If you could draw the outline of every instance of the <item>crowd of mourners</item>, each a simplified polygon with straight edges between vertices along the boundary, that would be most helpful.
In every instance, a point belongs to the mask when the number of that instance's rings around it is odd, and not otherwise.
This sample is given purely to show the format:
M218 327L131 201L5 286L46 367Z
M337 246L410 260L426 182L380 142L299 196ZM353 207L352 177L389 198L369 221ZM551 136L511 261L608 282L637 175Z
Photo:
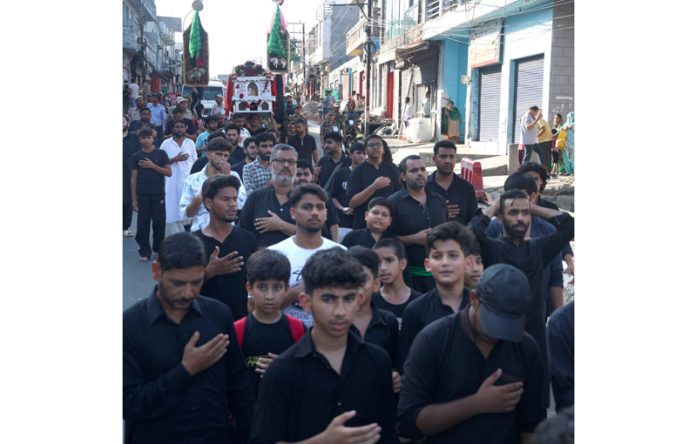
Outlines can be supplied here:
M428 175L424 158L411 154L395 165L387 140L373 134L344 148L342 133L327 127L321 134L322 157L299 106L282 133L255 114L224 116L224 109L213 109L203 121L191 112L188 99L180 96L169 110L153 94L146 106L142 97L123 119L123 234L138 243L138 259L152 268L153 292L123 311L123 409L126 443L557 443L572 442L574 415L574 302L564 300L564 271L573 275L574 218L542 197L549 174L546 166L528 161L506 179L503 193L489 205L479 205L472 185L455 173L457 146L447 139L433 144L434 171ZM133 213L137 218L135 234L131 230Z

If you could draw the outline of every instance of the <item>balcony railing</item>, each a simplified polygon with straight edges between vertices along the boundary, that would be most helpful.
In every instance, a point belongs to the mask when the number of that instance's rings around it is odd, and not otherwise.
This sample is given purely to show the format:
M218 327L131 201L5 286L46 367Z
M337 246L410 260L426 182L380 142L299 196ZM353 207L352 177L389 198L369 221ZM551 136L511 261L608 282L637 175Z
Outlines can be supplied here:
M409 30L402 34L388 41L383 43L381 46L380 52L384 53L393 49L400 46L405 46L420 41L422 38L423 28L422 23L413 27Z
M442 14L456 9L459 5L467 2L469 0L427 0L426 3L425 20L431 20L439 18Z
M365 31L365 27L366 23L364 19L360 19L357 24L346 33L346 55L356 56L362 54L362 47L367 38Z

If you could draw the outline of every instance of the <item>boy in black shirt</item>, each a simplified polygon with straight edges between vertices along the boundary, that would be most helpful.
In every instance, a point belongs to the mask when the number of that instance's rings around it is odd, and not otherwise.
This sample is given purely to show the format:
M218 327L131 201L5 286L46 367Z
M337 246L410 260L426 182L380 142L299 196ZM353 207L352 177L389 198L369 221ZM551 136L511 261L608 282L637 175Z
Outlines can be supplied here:
M426 435L426 444L443 443L501 444L530 443L534 428L547 416L543 394L544 373L539 349L533 338L524 331L526 312L529 306L529 284L523 272L509 264L496 264L485 270L477 290L470 293L471 302L461 311L433 322L418 334L404 368L403 385L399 401L398 424L400 435L417 440Z
M350 328L362 297L361 289L366 279L362 266L345 251L337 247L313 253L301 272L305 290L300 296L301 304L313 314L314 324L309 333L273 361L264 374L253 419L250 444L266 444L282 442L350 443L399 443L395 425L395 397L392 390L391 363L388 354L379 347L361 340Z
M396 317L401 328L403 313L408 304L422 295L406 285L403 274L407 266L407 260L405 256L405 247L397 238L387 237L379 240L375 243L373 248L377 254L380 260L378 277L382 286L379 292L375 293L372 299L378 308L392 312Z
M437 226L426 236L426 253L425 266L427 270L431 272L436 283L436 287L432 290L425 293L407 306L404 311L399 344L399 354L396 367L401 370L412 343L418 333L429 324L438 319L459 311L465 307L469 301L469 293L464 284L465 270L472 260L470 254L475 238L471 231L456 221L450 221Z
M378 291L380 284L377 278L379 263L379 258L373 250L360 246L354 246L347 251L360 262L367 277L366 283L363 287L364 299L360 304L354 319L352 328L355 333L360 335L366 341L379 346L389 354L393 367L397 357L399 328L397 319L390 311L379 309L372 300L372 296ZM397 371L392 371L393 392L398 393L400 388L400 376Z
M364 213L364 217L367 227L353 230L346 235L341 243L348 248L358 245L371 249L374 245L376 241L382 238L387 230L391 227L392 219L392 207L386 198L380 197L372 199L368 205L368 210Z
M254 309L248 316L235 322L235 332L247 366L251 372L252 385L254 394L258 395L258 388L262 377L272 360L299 340L305 332L303 321L281 314L280 305L287 290L290 274L290 264L286 256L276 251L266 249L254 253L249 259L247 267L247 290L254 304Z
M172 175L168 156L164 151L154 147L155 131L147 127L140 130L138 137L141 149L132 155L130 163L131 173L130 181L132 206L134 211L138 212L137 223L137 231L135 239L139 246L140 262L149 261L153 251L157 254L161 243L164 238L165 224L165 209L164 198L165 190L164 177ZM151 222L153 234L153 243L151 248L149 240Z

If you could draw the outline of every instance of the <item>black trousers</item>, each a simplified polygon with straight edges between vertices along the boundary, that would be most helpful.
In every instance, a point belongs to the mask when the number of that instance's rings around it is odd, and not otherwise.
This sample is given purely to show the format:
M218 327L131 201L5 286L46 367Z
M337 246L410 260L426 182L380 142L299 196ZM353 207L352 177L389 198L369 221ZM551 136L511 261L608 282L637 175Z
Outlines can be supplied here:
M539 157L545 167L549 168L550 164L551 154L551 141L547 141L549 142L542 142L538 143L539 148L540 146L541 151L544 155Z
M138 202L137 231L135 239L139 246L139 252L140 256L150 257L153 251L157 253L164 238L165 226L165 213L164 194L145 194L137 196ZM153 240L152 247L150 247L150 228L152 224Z
M123 231L125 231L129 229L131 225L132 219L132 204L130 203L124 203L123 206Z

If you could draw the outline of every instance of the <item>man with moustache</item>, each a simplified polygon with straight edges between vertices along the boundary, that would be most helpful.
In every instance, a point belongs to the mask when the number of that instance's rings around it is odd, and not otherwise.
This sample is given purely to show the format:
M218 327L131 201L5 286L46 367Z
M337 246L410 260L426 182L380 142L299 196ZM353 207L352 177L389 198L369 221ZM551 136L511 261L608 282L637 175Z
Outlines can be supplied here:
M168 155L172 173L170 177L165 178L165 211L166 217L165 224L165 235L173 234L184 231L184 222L186 218L181 215L178 209L181 198L185 180L189 175L191 167L197 158L195 147L193 141L185 137L186 125L182 118L172 122L172 136L164 141L160 148Z
M269 156L271 168L271 179L269 184L258 189L250 194L239 220L240 226L256 235L258 248L262 248L279 242L294 234L296 230L295 224L290 214L290 206L288 196L292 189L297 166L297 154L292 146L279 144L273 148ZM270 140L265 140L261 143L270 148Z
M257 148L255 138L251 137L247 137L242 143L244 156L243 160L237 163L232 165L232 170L238 173L241 178L243 175L243 170L244 166L251 163L256 160L257 156Z
M351 164L351 159L346 156L342 149L343 138L339 132L329 132L324 135L324 143L323 148L324 154L318 162L319 173L318 174L318 184L327 191L327 184L334 171Z
M302 269L307 261L315 252L335 247L345 249L345 247L322 236L322 230L327 218L327 208L328 196L322 188L315 184L302 184L293 188L288 197L291 216L294 220L296 227L295 234L282 241L267 248L278 251L287 256L291 266L291 274L289 284L290 290L287 294L283 305L291 304L284 309L285 314L302 320L307 327L311 327L313 322L311 313L305 312L300 305L296 298L303 289L301 275Z
M209 214L210 224L192 233L199 237L205 246L207 259L205 279L201 294L222 302L229 307L235 320L242 318L247 315L246 269L245 262L257 248L255 236L247 230L233 225L237 215L237 197L241 182L234 175L218 175L205 180L202 188L203 204Z
M245 186L250 195L253 191L266 185L271 178L272 173L271 164L271 155L275 141L273 134L269 133L262 133L255 137L257 149L257 159L253 162L244 166L242 178Z
M436 170L428 176L427 189L443 197L447 205L448 220L456 220L464 225L468 224L475 214L479 213L475 191L472 185L453 172L456 165L456 144L447 140L437 141L433 148Z
M161 245L159 259L152 264L152 277L157 283L149 297L139 301L123 312L123 417L126 423L125 442L132 444L159 444L182 442L194 444L246 442L251 422L254 402L249 375L235 337L232 314L224 304L198 294L204 281L206 257L203 246L199 239L188 233L177 233L165 239Z
M151 129L156 130L155 125L151 121L152 114L149 108L145 107L140 109L140 119L130 122L129 130L133 133L137 133L141 129L146 127Z
M232 147L228 141L223 137L215 137L208 145L208 162L204 168L200 172L189 175L185 181L178 209L183 218L193 218L192 222L191 231L196 231L208 225L209 219L209 215L204 206L202 205L203 201L202 190L203 184L208 178L220 175L232 175L241 181L239 177L235 172L231 171L231 166L228 161ZM238 210L243 208L247 197L247 193L243 184L239 186L238 197Z
M512 190L504 193L488 208L480 215L474 217L469 226L475 234L481 250L481 255L485 268L500 263L513 265L525 273L530 285L530 305L526 317L525 331L535 339L541 350L543 367L545 371L545 386L544 403L549 406L548 361L546 350L546 292L544 286L544 270L554 259L574 236L574 220L569 214L532 204L527 194L520 190ZM558 229L551 234L533 239L524 239L532 221L532 215L545 219ZM503 235L495 239L489 238L485 232L493 216L497 214L503 225Z
M388 197L388 201L392 207L392 218L391 231L405 245L409 265L407 269L411 277L411 283L410 287L422 293L432 290L436 285L431 273L424 268L426 237L433 227L447 221L447 213L444 199L426 188L427 178L427 172L424 160L418 155L409 155L400 162L399 167L401 174L400 179L405 182L406 187Z
M230 158L230 162L234 165L244 160L245 159L245 155L240 135L240 129L237 125L231 124L227 124L224 128L225 133L227 138L233 146L233 150L232 154Z

